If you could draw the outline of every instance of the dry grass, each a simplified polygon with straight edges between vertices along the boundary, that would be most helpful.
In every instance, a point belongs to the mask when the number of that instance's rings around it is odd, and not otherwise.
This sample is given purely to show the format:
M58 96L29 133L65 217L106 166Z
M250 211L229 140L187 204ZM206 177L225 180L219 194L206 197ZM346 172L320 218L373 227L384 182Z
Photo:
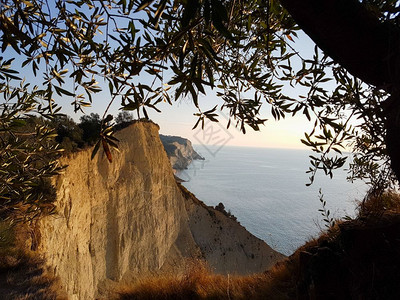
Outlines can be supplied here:
M369 194L359 206L358 211L359 209L359 216L378 215L389 212L390 213L400 213L400 194L393 191L388 191L381 193L375 193Z
M209 270L203 261L196 260L192 262L190 266L184 274L179 275L173 274L144 278L133 284L120 287L117 292L119 299L292 299L294 294L293 274L288 267L287 263L278 264L269 272L248 276L229 276L214 274Z
M388 192L377 196L369 196L360 206L359 215L356 219L347 221L338 221L334 227L322 233L319 237L308 242L297 250L294 254L284 261L277 264L268 272L247 276L227 276L212 274L203 262L194 261L183 275L171 274L149 277L119 288L117 292L120 299L351 299L400 299L400 291L398 287L400 280L400 226L400 195L392 192Z

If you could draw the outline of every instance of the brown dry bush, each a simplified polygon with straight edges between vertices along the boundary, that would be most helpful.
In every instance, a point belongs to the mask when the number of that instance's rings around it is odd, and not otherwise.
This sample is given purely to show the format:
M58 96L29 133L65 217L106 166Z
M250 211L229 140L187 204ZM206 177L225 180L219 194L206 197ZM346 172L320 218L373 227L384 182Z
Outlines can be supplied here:
M179 275L173 274L166 274L159 276L147 277L131 285L126 285L118 289L119 299L226 299L292 299L294 289L293 282L293 272L290 271L286 263L281 263L274 266L270 271L254 275L245 276L213 274L203 261L195 260L184 273Z

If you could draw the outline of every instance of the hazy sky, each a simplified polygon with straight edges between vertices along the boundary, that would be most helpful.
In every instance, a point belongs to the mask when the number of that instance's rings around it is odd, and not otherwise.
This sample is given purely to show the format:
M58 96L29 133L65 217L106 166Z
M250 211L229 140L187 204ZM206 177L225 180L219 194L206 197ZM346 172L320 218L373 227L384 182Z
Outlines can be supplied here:
M183 100L172 107L166 106L162 114L152 114L151 118L160 125L160 133L171 135L179 135L189 138L193 143L214 144L226 144L234 146L268 147L289 148L303 148L299 138L303 138L305 130L309 130L311 125L304 116L294 117L288 117L284 120L279 121L275 121L269 111L269 107L265 106L262 113L262 118L267 118L268 120L265 124L265 126L261 126L261 131L255 131L248 127L245 135L238 129L231 125L228 131L226 127L228 119L224 112L220 112L219 123L215 123L210 121L206 122L204 130L199 126L193 130L192 129L198 118L192 115L196 110L192 103ZM219 102L215 98L211 97L207 102Z
M205 130L201 131L200 126L193 131L192 128L198 119L193 115L197 110L189 98L180 100L171 106L164 102L158 107L163 113L149 112L150 118L160 126L160 134L177 135L188 138L195 144L225 144L235 146L266 147L283 148L306 148L299 140L304 137L304 131L311 131L311 125L304 116L300 114L295 117L287 116L285 120L275 121L270 113L270 106L265 104L261 111L261 117L269 120L261 127L261 131L255 132L250 127L246 127L248 133L244 134L233 126L228 130L226 129L227 119L222 113L219 119L221 124L210 122L205 124ZM102 93L93 95L93 107L85 109L86 113L94 112L102 116L109 102L110 98L106 85ZM290 42L294 48L298 51L305 57L310 57L314 50L314 43L304 34L300 33L298 38L296 38L294 43ZM217 104L223 104L212 92L200 96L199 103L203 111L210 109ZM68 114L77 121L82 114L75 114L71 105L72 98L64 99L55 99L63 107L62 112ZM115 116L119 113L120 102L116 100L111 107L109 113ZM42 78L32 78L23 71L28 80L33 84L42 82ZM73 85L67 81L63 88L68 89L72 89ZM286 93L294 97L296 90ZM146 80L145 74L142 79ZM139 76L138 81L142 80Z
M227 122L227 118L222 111L220 118L220 124L210 122L206 123L204 133L201 129L200 126L193 131L192 128L198 119L193 114L197 112L195 107L189 98L180 100L171 106L166 103L158 107L163 113L151 112L148 110L150 118L155 122L160 125L160 133L170 135L177 135L188 138L195 144L225 144L235 146L266 147L283 148L306 148L299 140L304 137L304 132L311 130L312 126L303 115L296 115L296 117L287 116L284 120L275 121L270 113L270 106L265 104L261 112L261 117L269 120L261 127L261 131L255 132L249 126L245 135L233 126L228 131L226 128ZM300 34L293 45L296 49L306 57L312 55L314 47L313 43L305 34ZM93 108L87 109L86 112L95 112L102 115L108 103L107 98L109 97L106 92L99 95L95 95L94 99ZM223 103L212 92L200 97L199 103L203 110L211 109L215 104ZM63 111L74 117L77 121L80 115L74 115L70 106L65 102ZM117 101L110 109L110 113L116 116L121 104Z

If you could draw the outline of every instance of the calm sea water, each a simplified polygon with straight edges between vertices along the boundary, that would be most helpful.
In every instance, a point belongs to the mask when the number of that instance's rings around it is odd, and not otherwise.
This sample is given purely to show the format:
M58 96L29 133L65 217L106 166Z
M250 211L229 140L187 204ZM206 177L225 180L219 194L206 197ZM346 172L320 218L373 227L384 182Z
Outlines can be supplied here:
M322 208L318 195L320 187L328 208L333 216L338 218L347 215L351 216L355 214L356 200L362 200L367 187L361 182L352 183L346 182L346 172L337 171L332 180L321 172L317 177L313 185L309 187L305 185L308 181L308 174L305 173L309 166L309 151L304 150L234 147L225 146L220 149L213 147L195 146L195 150L207 159L203 161L194 161L188 169L176 174L181 178L188 181L182 184L206 204L214 206L221 202L225 205L226 211L230 210L248 231L267 242L270 246L284 254L289 255L306 241L319 233L324 226L323 218L318 210Z

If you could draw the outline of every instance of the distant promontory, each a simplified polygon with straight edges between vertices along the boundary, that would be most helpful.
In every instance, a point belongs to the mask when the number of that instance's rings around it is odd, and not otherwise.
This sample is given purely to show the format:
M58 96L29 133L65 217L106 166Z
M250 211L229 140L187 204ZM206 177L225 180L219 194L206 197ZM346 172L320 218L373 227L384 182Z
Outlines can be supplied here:
M160 138L163 145L170 161L173 169L177 170L181 170L186 169L193 160L204 160L204 158L200 155L193 149L191 141L185 138L177 136L161 135L160 133Z

